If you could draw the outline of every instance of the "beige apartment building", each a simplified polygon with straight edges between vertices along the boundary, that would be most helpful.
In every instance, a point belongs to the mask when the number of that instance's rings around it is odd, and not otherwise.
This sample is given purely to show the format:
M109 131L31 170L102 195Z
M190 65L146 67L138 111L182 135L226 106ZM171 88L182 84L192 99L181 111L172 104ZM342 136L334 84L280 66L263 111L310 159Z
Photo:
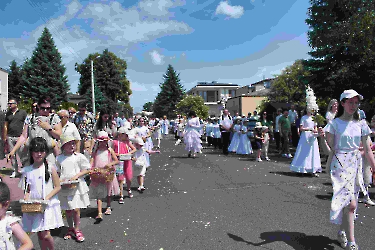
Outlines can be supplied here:
M0 110L5 110L7 109L8 95L8 73L5 69L1 68L0 69Z
M223 104L222 106L221 100L225 99L225 106L233 117L237 112L240 115L247 115L249 111L251 113L256 109L259 113L258 107L267 97L268 92L274 78L270 79L267 79L248 85L242 87L236 84L228 83L218 83L215 81L209 83L207 82L198 82L198 84L187 92L188 95L200 95L204 100L206 105L210 108L209 115L213 115L217 116L221 115Z

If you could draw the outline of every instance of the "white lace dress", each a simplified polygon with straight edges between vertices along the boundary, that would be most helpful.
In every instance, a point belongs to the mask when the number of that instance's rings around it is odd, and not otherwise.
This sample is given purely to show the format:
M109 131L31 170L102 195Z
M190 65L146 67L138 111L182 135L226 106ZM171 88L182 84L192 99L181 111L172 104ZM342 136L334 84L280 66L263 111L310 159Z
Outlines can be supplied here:
M67 189L62 187L61 191L59 193L60 205L63 210L72 210L78 208L86 208L90 205L89 194L88 196L89 189L83 177L79 178L78 188L73 189ZM92 167L89 162L83 154L78 153L74 153L73 155L67 156L63 154L60 155L56 158L57 170L60 174L60 180L68 180L80 172L84 170L88 170Z
M200 152L201 148L202 150L202 146L201 144L202 142L200 138L201 134L200 133L201 125L198 117L193 117L195 118L189 118L185 128L184 137L185 149L190 152L195 153Z
M18 223L21 219L20 218L8 215L7 214L3 220L0 220L0 249L5 250L16 250L12 235L12 229L11 225L14 223Z
M56 193L49 201L44 213L24 213L22 219L23 229L27 232L37 232L44 231L57 228L64 226L61 211L60 202ZM47 195L53 190L52 174L52 168L54 167L49 161L48 166L48 172L50 173L50 177L47 183L45 181L45 168L44 164L38 168L34 168L32 165L25 167L22 171L22 177L19 185L24 191L26 188L25 179L30 188L30 199L43 199Z
M318 141L316 136L312 134L312 131L305 131L301 133L301 134L296 151L294 158L290 166L290 170L293 172L304 173L315 173L323 171L321 167L321 162L319 150ZM301 126L306 129L313 130L315 126L315 123L312 117L306 115L301 118Z

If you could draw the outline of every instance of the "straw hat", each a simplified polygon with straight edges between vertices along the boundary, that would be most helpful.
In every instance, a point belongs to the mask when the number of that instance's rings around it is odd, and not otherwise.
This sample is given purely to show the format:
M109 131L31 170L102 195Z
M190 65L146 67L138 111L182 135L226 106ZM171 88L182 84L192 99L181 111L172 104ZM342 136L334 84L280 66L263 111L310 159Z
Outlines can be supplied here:
M109 137L107 132L105 131L100 131L98 134L97 140L100 141L105 141L109 140Z
M262 127L261 122L256 122L255 127L256 128L262 128L263 126Z
M62 147L67 143L73 141L75 141L75 138L71 136L61 135L60 137L61 147Z

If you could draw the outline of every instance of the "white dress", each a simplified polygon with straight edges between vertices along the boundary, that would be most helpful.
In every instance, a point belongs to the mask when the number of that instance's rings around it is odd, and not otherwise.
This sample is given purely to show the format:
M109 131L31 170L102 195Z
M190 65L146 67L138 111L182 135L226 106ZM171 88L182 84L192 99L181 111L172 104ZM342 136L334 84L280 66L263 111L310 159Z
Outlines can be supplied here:
M158 123L155 127L154 125L154 131L153 135L154 139L161 139L161 124L159 121Z
M367 192L364 187L362 171L361 172L362 158L359 148L362 136L368 136L371 132L371 130L366 123L359 121L344 121L339 118L335 118L331 123L327 124L324 130L334 136L334 154L330 166L330 172L333 188L333 195L331 203L330 221L335 224L342 224L343 208L349 205L352 199L357 201L360 187L363 191L366 196Z
M161 124L161 133L165 135L169 134L169 120L165 119L167 120L163 120L159 121Z
M24 213L22 219L23 229L27 232L38 232L58 228L64 226L61 211L60 202L56 193L49 201L44 213ZM47 183L45 181L45 168L44 164L38 168L34 168L33 165L28 166L22 169L22 177L19 185L24 191L26 187L25 182L25 177L30 189L30 199L43 199L45 195L48 195L53 189L52 173L52 169L54 167L49 161L48 166L48 171L51 175Z
M11 225L14 223L18 223L21 219L18 217L8 215L7 214L3 220L0 220L0 249L5 250L16 250L12 235L12 229Z
M148 135L149 131L148 127L144 126L140 127L137 127L136 130L136 135L140 137L146 137ZM143 147L147 150L152 150L153 146L153 144L151 138L149 138L151 137L147 138L145 143ZM150 160L149 155L146 151L145 154L148 165L150 165Z
M231 152L236 152L240 142L241 131L241 127L243 127L239 124L237 124L233 126L233 130L234 130L231 142L228 148L228 151Z
M247 128L246 126L242 126L241 131L244 133L241 133L240 137L240 141L238 147L236 151L236 154L244 155L247 154L252 154L253 152L251 144L249 138L247 134Z
M62 187L61 191L59 193L60 205L63 210L72 210L78 208L86 208L90 205L89 194L88 196L89 189L84 179L84 177L80 177L79 179L78 187L74 189L67 189ZM90 164L86 157L82 154L78 153L74 153L69 156L63 154L59 155L56 159L57 171L60 172L60 180L68 180L72 177L76 175L83 170L87 170L91 168Z
M293 172L304 173L314 173L322 171L321 164L319 149L317 137L313 135L312 131L303 131L301 134L296 151L294 158L290 166L290 170ZM301 119L301 127L308 129L313 130L315 126L315 122L313 121L313 117L305 115Z
M199 152L202 148L201 142L202 144L202 142L200 138L201 134L200 133L201 125L198 117L193 117L195 118L189 118L185 128L184 137L185 149L190 152L190 151L194 153Z

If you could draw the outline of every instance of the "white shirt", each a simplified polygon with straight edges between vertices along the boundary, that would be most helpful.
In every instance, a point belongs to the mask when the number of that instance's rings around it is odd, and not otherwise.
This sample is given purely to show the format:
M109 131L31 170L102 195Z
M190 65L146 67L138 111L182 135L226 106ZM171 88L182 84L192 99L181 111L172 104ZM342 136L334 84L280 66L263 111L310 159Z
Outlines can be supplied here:
M66 136L67 137L74 137L76 141L77 140L81 140L81 138L78 130L75 124L68 121L67 122L63 128L62 129L62 135Z
M226 128L228 128L232 126L233 124L233 119L230 119L229 116L222 115L224 116L220 117L220 125Z
M297 111L295 109L294 111L290 110L289 111L288 118L291 124L295 123L295 122L298 117Z

